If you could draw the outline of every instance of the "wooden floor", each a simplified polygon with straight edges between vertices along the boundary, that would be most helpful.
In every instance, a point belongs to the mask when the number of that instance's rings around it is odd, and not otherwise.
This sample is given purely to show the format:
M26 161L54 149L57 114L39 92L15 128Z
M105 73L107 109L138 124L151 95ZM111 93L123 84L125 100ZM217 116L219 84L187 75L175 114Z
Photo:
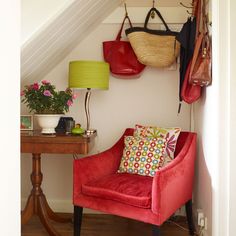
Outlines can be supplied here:
M151 225L136 221L115 216L98 214L88 214L83 216L81 236L151 236ZM39 221L38 217L34 216L26 225L22 226L22 236L49 236L45 230ZM160 228L165 236L189 236L188 231L180 228L173 223L167 222ZM62 236L73 236L73 227L72 223L53 223L54 226L61 235ZM174 221L178 223L183 227L187 228L186 221L184 217L176 217Z

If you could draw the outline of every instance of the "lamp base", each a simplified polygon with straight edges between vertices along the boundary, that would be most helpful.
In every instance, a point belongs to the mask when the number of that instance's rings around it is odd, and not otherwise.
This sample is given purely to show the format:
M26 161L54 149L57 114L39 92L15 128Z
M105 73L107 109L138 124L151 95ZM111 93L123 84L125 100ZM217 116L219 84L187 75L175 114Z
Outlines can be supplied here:
M85 134L87 135L91 135L97 132L97 130L93 129L88 129L90 130L85 130Z

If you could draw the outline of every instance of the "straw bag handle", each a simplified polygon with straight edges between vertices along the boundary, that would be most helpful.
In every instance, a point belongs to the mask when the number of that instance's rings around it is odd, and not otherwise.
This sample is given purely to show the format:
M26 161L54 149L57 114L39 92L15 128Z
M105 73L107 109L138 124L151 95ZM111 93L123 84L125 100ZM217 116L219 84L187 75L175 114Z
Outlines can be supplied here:
M158 16L160 18L166 29L166 31L171 31L165 21L161 14L157 9L153 7L153 8L150 9L146 17L144 27L146 29L148 29L147 26L149 20L152 12L154 11Z
M117 35L116 40L119 41L120 41L123 28L124 24L126 19L128 19L129 24L131 28L133 27L130 19L128 15L125 15L125 16L122 23L121 27Z

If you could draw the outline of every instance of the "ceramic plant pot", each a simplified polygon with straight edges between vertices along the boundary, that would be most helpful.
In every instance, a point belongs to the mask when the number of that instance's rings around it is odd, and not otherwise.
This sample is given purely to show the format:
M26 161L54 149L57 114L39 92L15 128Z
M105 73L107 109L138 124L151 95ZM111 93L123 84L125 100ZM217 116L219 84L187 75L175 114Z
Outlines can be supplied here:
M35 115L36 118L40 127L42 128L41 133L44 134L52 134L56 133L55 128L57 127L60 117L64 115L61 114L39 114Z

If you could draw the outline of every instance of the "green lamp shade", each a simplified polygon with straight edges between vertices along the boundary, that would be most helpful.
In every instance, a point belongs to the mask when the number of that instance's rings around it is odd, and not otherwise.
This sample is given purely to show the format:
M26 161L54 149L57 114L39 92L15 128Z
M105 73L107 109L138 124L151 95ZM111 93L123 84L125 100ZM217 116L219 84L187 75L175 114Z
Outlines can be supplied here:
M101 61L73 61L69 63L69 87L72 88L93 88L107 90L109 87L109 64Z

